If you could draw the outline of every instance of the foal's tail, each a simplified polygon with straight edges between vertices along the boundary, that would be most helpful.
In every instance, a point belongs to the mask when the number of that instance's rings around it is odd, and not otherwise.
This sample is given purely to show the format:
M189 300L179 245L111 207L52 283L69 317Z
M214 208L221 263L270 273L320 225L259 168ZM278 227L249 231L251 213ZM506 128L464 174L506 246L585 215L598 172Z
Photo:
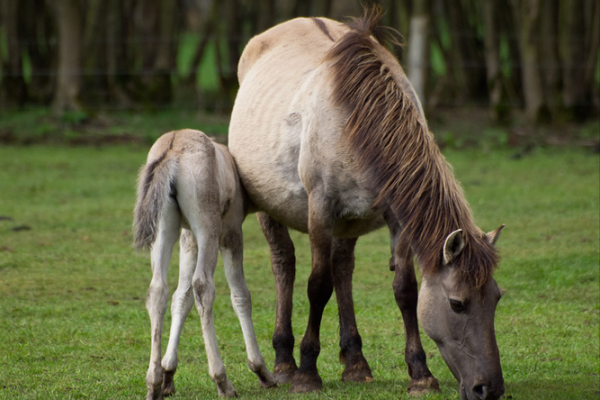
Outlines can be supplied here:
M156 238L156 231L161 212L166 204L170 201L169 197L174 196L175 192L173 185L177 174L178 166L178 161L176 157L169 157L167 150L164 154L155 160L146 164L140 171L138 180L137 199L134 211L133 234L134 232L133 247L138 250L149 249Z

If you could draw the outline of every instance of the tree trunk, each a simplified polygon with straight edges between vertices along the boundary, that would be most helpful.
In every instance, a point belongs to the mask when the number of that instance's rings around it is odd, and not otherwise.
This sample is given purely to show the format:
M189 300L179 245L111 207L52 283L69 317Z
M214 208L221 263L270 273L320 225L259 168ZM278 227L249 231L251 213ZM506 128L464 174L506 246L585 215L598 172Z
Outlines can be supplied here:
M563 91L563 101L566 108L574 118L580 120L588 116L591 109L590 105L591 94L589 85L591 82L587 81L586 61L589 59L588 50L586 43L586 17L585 12L586 8L586 0L570 0L564 2L565 22L564 48ZM597 51L592 57L597 58Z
M542 122L548 118L547 109L545 101L539 66L540 62L538 40L539 42L539 27L540 5L539 0L511 0L515 23L518 28L519 49L522 62L522 74L523 88L525 99L526 116L529 121L535 123Z
M499 31L498 14L498 0L485 0L482 5L484 25L484 37L487 81L489 94L490 110L491 118L495 121L500 121L505 119L508 113L508 109L503 100L503 81L500 66Z
M22 107L27 99L27 89L23 74L22 62L21 43L18 24L19 18L19 0L3 0L2 5L2 23L4 30L6 40L7 56L2 62L1 100L2 103L6 103L11 108L15 106Z
M411 16L409 41L408 46L408 76L424 108L426 104L426 93L425 93L427 81L429 62L429 43L428 39L429 27L429 9L427 0L416 2L415 7Z
M451 48L456 66L455 71L457 75L456 81L460 84L458 88L459 98L464 96L464 100L471 100L482 101L488 98L486 79L486 71L484 51L484 46L477 33L477 28L472 25L469 13L473 11L469 6L465 7L462 0L456 0L447 5L448 17L448 21L450 25L450 35L452 44Z
M544 88L544 93L548 107L553 117L559 114L562 108L561 91L561 70L559 54L559 0L544 0L541 5L540 38L540 68L543 73L541 75Z
M81 12L78 0L56 0L55 5L56 15L58 24L59 42L59 51L57 77L57 83L53 105L53 111L60 114L66 111L80 110L81 106L79 102L81 59L82 31L81 24Z
M172 0L161 0L159 5L158 38L156 58L154 64L154 79L153 95L154 101L163 105L170 102L172 99L171 73L175 68L175 61L178 38L176 25L177 13L177 2Z
M84 75L82 80L86 91L82 95L87 103L104 104L108 99L107 60L106 52L107 52L107 20L108 2L104 0L88 0L87 5L85 21L85 28L83 34L83 67Z

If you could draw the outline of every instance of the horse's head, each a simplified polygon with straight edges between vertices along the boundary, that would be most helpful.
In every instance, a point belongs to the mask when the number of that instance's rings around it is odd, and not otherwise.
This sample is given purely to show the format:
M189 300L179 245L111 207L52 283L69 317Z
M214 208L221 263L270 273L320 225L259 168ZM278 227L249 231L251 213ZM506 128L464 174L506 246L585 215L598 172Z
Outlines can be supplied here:
M464 272L455 266L454 262L464 249L465 243L461 229L447 236L443 250L443 265L439 272L424 276L419 295L418 316L425 333L435 341L445 361L460 385L461 400L498 399L504 392L504 383L494 328L494 318L496 306L501 296L500 290L495 280L491 277L479 288L466 281ZM486 239L493 245L500 233L501 227L486 235Z

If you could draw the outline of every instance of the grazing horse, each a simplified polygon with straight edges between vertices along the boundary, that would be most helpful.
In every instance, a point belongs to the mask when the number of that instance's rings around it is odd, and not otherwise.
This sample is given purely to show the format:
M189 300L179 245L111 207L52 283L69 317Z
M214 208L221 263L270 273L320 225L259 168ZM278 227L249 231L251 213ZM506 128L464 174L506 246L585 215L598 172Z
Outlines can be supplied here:
M150 363L146 379L149 399L160 399L175 392L173 379L177 365L177 350L182 327L194 301L199 312L211 379L216 383L219 395L233 397L237 394L226 373L218 348L212 311L215 297L214 273L220 249L223 258L226 275L231 291L231 301L241 325L247 351L249 367L258 376L261 387L271 387L277 384L266 366L255 337L251 316L251 302L242 267L243 245L241 226L247 212L247 198L240 183L233 159L225 146L215 143L201 132L190 129L166 133L158 139L149 152L147 163L140 172L134 216L134 247L138 249L151 248L152 280L148 291L147 306L151 321L152 342ZM172 249L180 235L180 270L178 286L172 301L172 324L167 351L161 363L161 341L163 322L169 294L167 275Z
M389 267L396 270L392 289L403 317L406 336L405 359L411 381L407 390L413 394L440 389L427 366L418 330L418 317L426 333L436 342L444 359L459 383L462 399L497 399L505 392L494 328L494 312L501 293L491 274L499 261L494 245L501 228L486 235L475 224L461 188L431 135L420 102L399 63L381 43L396 36L393 30L379 26L380 10L373 10L348 25L323 18L300 18L282 23L251 39L242 54L237 72L240 84L231 119L228 143L242 181L271 249L271 260L277 288L277 306L273 345L276 351L274 374L279 382L291 381L290 392L306 392L323 388L316 364L320 349L319 329L324 308L335 288L340 320L340 360L346 364L341 380L372 381L371 370L362 353L362 344L355 320L352 291L355 245L358 237L386 225L390 230L392 254ZM309 234L312 258L312 267L307 289L310 306L307 329L300 346L300 367L294 361L291 319L295 256L287 227ZM413 256L417 258L423 280L419 303Z

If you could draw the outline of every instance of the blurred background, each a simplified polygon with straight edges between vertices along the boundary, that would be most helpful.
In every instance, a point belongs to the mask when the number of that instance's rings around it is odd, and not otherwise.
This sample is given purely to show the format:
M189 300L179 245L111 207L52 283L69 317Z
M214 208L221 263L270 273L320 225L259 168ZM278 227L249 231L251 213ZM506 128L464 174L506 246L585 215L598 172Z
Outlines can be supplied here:
M236 69L241 52L250 38L276 24L298 16L324 16L340 20L362 14L361 1L356 0L2 0L0 11L0 113L6 117L22 111L43 110L80 122L118 110L150 111L187 110L226 116L230 112L238 87ZM380 4L386 12L382 23L398 30L404 38L404 46L392 49L402 64L434 123L437 115L517 126L550 126L597 121L600 108L600 1L591 0L370 0L362 4ZM0 139L14 140L16 134L0 122ZM553 130L544 136L557 136ZM516 136L529 134L517 131Z

